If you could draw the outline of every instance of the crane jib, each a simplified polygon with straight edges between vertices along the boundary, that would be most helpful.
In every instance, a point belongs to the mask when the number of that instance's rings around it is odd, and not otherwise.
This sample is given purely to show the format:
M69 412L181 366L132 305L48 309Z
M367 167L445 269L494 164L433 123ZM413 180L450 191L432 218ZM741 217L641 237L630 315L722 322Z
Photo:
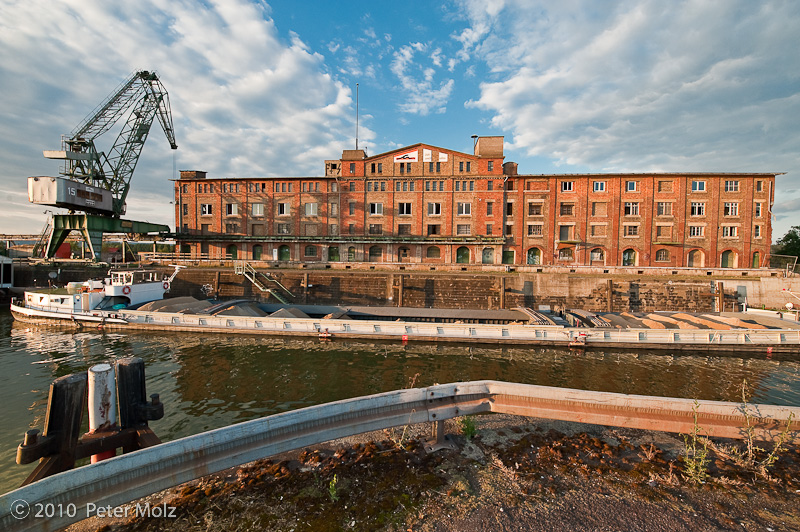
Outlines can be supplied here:
M172 148L177 149L168 94L155 72L139 70L123 83L80 124L68 137L62 140L62 150L44 151L45 157L64 160L63 178L29 177L29 202L65 208L91 215L118 218L125 213L125 204L132 176L153 122L157 118ZM96 139L124 119L124 123L112 145L104 152L95 145ZM46 254L47 259L52 257L58 240L65 238L57 229L51 229ZM93 255L99 259L99 251Z

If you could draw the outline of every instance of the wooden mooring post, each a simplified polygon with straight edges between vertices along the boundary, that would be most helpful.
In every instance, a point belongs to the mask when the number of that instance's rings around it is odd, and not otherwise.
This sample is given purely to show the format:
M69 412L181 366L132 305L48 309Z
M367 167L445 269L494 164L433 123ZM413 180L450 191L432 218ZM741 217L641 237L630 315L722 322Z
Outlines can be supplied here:
M51 383L44 429L40 436L38 428L26 432L23 443L18 446L16 460L17 464L27 464L39 460L39 464L23 483L23 486L57 473L72 469L77 460L122 448L125 453L159 444L160 440L148 426L148 421L161 419L164 412L158 394L152 394L150 402L146 401L144 364L142 358L132 357L116 361L116 385L119 408L119 425L102 432L91 432L80 436L80 428L87 405L88 373L84 372L59 378Z

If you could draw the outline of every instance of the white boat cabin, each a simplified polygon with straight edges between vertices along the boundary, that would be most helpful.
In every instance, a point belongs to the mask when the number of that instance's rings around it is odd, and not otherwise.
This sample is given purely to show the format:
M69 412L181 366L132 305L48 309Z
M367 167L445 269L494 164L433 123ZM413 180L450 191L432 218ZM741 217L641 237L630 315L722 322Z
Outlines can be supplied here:
M109 277L102 280L89 280L82 283L70 283L64 288L53 288L25 292L25 302L27 307L58 312L88 312L94 310L116 310L134 306L151 301L162 299L170 284L160 271L137 270L135 271L111 271Z

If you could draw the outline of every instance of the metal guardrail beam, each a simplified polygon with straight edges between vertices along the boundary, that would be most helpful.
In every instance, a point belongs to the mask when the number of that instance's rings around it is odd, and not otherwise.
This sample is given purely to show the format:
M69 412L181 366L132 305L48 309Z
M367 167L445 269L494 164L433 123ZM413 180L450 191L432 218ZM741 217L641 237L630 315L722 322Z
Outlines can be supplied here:
M87 517L87 505L114 507L194 479L255 460L335 439L375 430L423 422L436 422L460 416L488 412L524 415L533 417L654 430L688 433L694 425L692 400L618 394L489 381L473 381L389 392L314 406L250 421L184 438L55 475L0 496L0 529L7 531L48 531L63 527ZM746 421L741 403L698 401L697 406L698 426L712 437L743 438ZM750 422L759 441L776 439L792 414L790 441L800 441L800 408L764 405L749 405ZM35 518L35 511L49 504L63 511L50 518ZM18 518L26 507L32 512L24 517Z

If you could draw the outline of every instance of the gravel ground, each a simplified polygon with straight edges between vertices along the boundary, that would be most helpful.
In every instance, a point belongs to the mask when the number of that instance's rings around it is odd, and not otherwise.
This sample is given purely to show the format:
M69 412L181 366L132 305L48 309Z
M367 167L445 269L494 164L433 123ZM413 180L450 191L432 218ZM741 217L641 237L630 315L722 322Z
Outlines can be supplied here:
M252 463L182 485L129 505L131 516L136 504L175 506L175 518L88 519L69 528L72 532L101 531L188 531L271 530L302 531L351 530L420 531L704 531L727 530L766 531L800 530L800 455L797 448L783 449L766 476L751 465L735 460L734 442L716 441L712 445L703 483L688 479L684 440L678 435L506 416L491 415L470 418L476 434L467 438L473 427L461 420L448 421L449 448L426 452L429 426L421 425L366 434ZM769 454L763 450L757 457L761 461Z

